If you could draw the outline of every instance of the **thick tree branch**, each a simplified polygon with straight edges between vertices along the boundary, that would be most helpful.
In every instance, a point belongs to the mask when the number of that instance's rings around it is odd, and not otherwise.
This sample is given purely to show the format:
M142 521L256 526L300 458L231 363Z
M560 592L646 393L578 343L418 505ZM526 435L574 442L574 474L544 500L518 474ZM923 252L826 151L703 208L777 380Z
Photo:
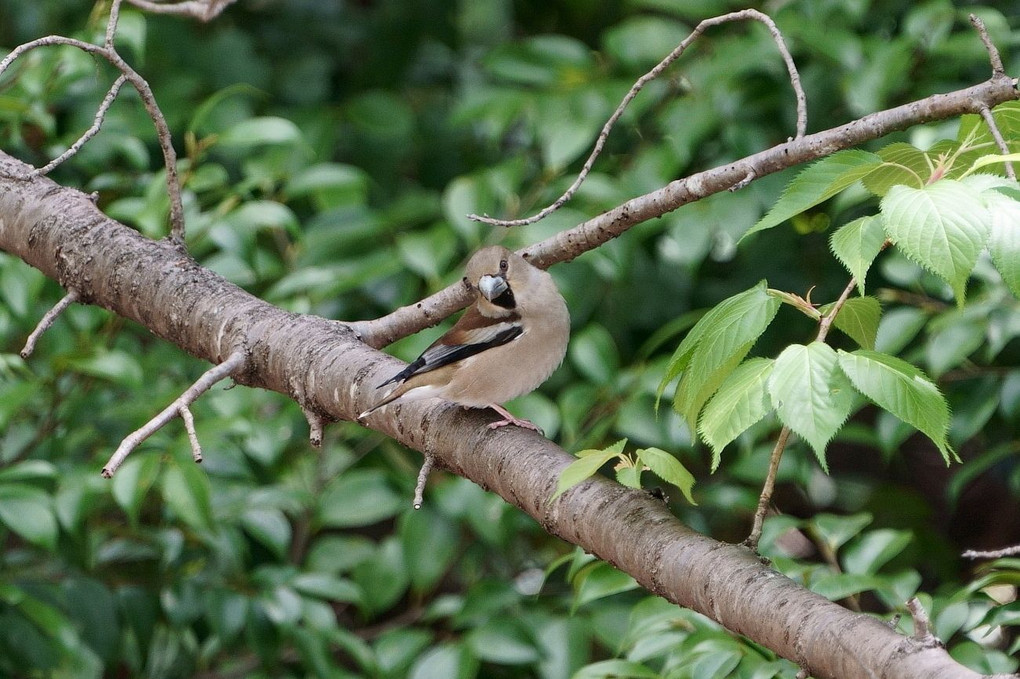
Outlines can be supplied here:
M437 464L470 479L527 512L549 531L628 572L650 591L702 613L803 666L819 679L912 679L919 677L972 679L981 676L955 663L942 648L927 648L873 618L851 612L807 590L761 563L750 551L700 535L680 523L658 499L599 477L590 479L550 502L559 474L574 458L536 433L513 428L487 429L492 413L464 410L451 404L424 401L392 408L389 416L372 418L373 427L413 448L434 453ZM85 193L59 187L45 177L24 181L30 167L0 152L0 248L22 258L69 289L79 290L82 302L98 305L139 323L193 355L217 364L241 349L244 364L231 374L237 382L290 395L299 382L307 408L337 419L352 419L370 404L375 383L392 373L397 361L362 344L343 325L320 318L286 312L252 296L192 261L168 240L152 241L102 215Z
M841 126L793 140L723 166L704 171L673 182L663 188L630 200L617 207L521 251L535 265L545 269L559 262L568 261L621 235L634 226L740 184L819 158L918 124L955 117L967 113L980 113L982 106L992 108L999 104L1020 98L1014 80L999 73L984 83L945 94L940 94L870 115ZM379 319L350 324L369 346L378 348L439 322L468 303L470 296L460 285L453 285L413 305L403 307Z

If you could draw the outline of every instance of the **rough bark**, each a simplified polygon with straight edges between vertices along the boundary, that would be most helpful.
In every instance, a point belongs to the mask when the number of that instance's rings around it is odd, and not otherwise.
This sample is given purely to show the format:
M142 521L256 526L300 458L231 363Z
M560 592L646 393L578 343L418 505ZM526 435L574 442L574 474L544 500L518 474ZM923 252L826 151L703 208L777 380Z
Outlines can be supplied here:
M634 576L643 586L671 601L692 608L805 667L813 677L840 679L971 678L981 676L955 663L944 651L904 637L875 619L849 611L803 588L765 565L747 550L699 535L679 522L658 499L601 478L590 479L550 503L560 471L574 458L534 432L513 428L491 431L482 426L492 415L439 403L423 402L391 409L369 418L370 426L415 449L431 451L439 464L497 493L535 518L546 530L602 558ZM136 322L197 357L217 363L239 348L246 353L246 364L235 380L249 386L271 389L294 398L309 412L335 419L349 419L367 407L380 378L391 374L397 362L360 342L344 325L318 317L288 313L258 299L197 264L170 241L152 241L101 214L86 194L59 186L45 178L21 180L32 169L0 151L0 246L79 294L80 302L95 304Z

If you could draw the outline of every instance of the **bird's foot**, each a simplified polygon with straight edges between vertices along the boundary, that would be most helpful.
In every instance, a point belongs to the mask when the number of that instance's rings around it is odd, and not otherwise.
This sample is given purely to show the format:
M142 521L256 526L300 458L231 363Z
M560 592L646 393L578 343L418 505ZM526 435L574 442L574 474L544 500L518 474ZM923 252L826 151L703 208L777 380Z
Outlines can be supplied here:
M504 418L504 419L493 422L488 425L488 429L496 429L506 426L513 425L534 431L544 436L543 430L533 423L526 419L518 418L498 404L492 404L489 406Z

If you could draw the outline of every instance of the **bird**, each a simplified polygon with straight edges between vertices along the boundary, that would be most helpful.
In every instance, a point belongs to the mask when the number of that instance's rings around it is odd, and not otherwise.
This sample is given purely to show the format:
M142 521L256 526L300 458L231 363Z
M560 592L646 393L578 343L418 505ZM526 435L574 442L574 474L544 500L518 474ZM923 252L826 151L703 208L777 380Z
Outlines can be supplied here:
M536 425L507 411L501 404L532 391L548 379L564 359L568 345L570 324L568 308L551 275L506 247L490 246L477 251L467 263L464 281L475 292L475 300L450 330L430 345L415 361L380 385L378 389L397 384L357 418L361 420L384 406L429 398L441 398L468 408L493 408L503 419L488 424L490 429L513 425L541 432Z

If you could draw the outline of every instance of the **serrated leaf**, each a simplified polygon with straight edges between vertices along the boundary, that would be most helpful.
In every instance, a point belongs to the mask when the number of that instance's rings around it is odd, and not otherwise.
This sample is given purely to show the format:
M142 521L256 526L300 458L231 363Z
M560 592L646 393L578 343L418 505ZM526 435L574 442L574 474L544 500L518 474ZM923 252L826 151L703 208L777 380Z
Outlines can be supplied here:
M1020 135L1020 102L1010 101L999 105L991 110L992 116L1004 138L1015 146L1015 141ZM967 114L960 117L960 126L957 139L961 143L966 141L973 146L984 144L990 145L994 143L994 139L982 116L975 114Z
M1020 201L1016 200L1003 191L991 190L982 193L991 216L991 226L988 249L994 264L1009 289L1015 297L1020 298Z
M640 461L655 474L668 483L676 487L681 491L688 502L693 505L697 505L692 496L692 489L695 481L694 477L677 458L667 452L657 448L639 449L636 454Z
M620 444L626 441L622 441L604 450L591 450L583 451L578 455L583 455L562 470L557 483L557 489L550 501L554 500L569 489L595 474L605 463L621 454L616 448L623 448Z
M887 233L905 255L943 279L952 287L960 305L964 299L966 282L989 236L991 225L991 217L978 193L960 182L953 180L943 180L920 189L901 186L894 186L882 200L881 207Z
M876 404L929 437L939 449L947 463L957 456L946 439L949 425L949 406L933 382L919 369L907 362L887 354L862 349L852 352L838 351L839 366L857 389Z
M763 218L744 234L745 238L749 235L778 225L798 214L830 198L866 176L882 164L882 159L876 154L859 150L846 150L831 155L813 164L801 172L787 187L778 201Z
M846 300L833 322L834 326L855 341L861 347L867 349L874 349L879 323L881 319L881 305L875 297L855 297ZM820 308L820 312L827 314L833 305L829 304Z
M702 412L699 422L699 433L712 449L713 455L711 470L715 471L719 466L722 449L748 428L759 422L772 407L767 392L767 381L774 365L774 359L752 358L737 367L723 382Z
M777 358L767 386L772 401L781 421L811 445L823 468L827 468L824 454L826 445L845 422L854 406L855 392L849 380L839 368L835 350L820 341L805 345L790 345Z
M781 303L779 299L769 294L766 282L763 281L751 289L723 301L702 318L692 331L697 336L696 343L689 351L689 357L684 357L686 368L674 398L674 409L686 418L692 430L696 430L697 417L702 407L723 381L740 363L760 336L772 321Z
M898 142L881 149L877 154L883 161L881 165L867 176L863 181L865 188L877 196L885 196L893 186L904 185L919 188L923 187L931 173L931 161L928 154L907 143Z
M974 172L979 169L991 165L1000 165L1009 162L1020 161L1020 153L1012 153L1010 154L991 154L982 156L976 159L967 171L967 174Z
M833 253L854 277L860 294L864 296L866 275L876 257L882 250L886 237L881 218L873 216L866 216L850 222L841 227L833 233L830 239L830 246Z

